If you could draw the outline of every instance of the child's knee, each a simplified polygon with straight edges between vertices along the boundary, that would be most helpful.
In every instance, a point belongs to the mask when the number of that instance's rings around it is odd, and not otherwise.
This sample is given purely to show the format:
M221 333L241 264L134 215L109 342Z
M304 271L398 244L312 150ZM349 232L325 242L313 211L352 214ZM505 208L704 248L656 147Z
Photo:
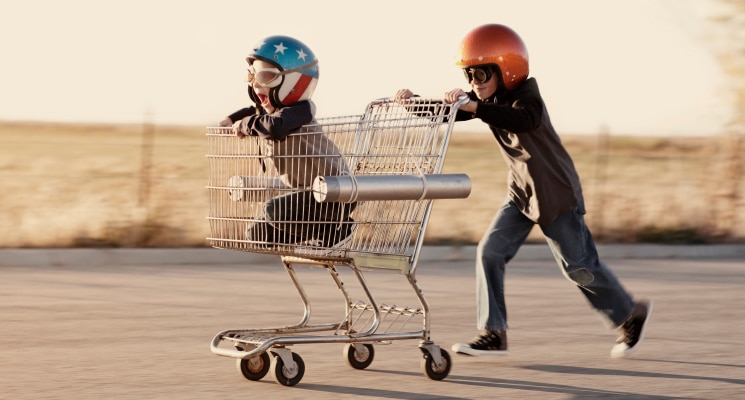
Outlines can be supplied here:
M567 278L579 286L585 287L586 286L593 282L595 278L592 272L585 268L581 268L570 269L572 270L567 269L566 274Z

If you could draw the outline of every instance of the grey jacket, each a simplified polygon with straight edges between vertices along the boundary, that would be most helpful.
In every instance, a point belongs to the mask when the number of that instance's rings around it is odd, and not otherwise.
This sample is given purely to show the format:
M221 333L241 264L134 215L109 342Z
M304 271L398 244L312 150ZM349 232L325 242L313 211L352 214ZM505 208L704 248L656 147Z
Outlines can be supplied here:
M250 116L242 118L241 131L250 136L256 136L259 141L261 154L265 157L265 165L271 163L293 188L310 189L316 176L334 176L348 173L348 168L338 147L322 130L322 126L306 127L315 124L315 105L310 101L302 101L295 104L281 108L272 113L266 113L253 107L241 110L230 116L231 120L241 114Z

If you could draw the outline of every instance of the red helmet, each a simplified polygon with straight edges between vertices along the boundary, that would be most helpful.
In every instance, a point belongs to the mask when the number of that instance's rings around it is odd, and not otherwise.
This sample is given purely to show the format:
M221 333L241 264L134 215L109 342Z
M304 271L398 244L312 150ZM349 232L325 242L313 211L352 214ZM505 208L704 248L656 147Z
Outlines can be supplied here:
M460 51L456 65L462 68L472 67L477 65L494 64L500 67L503 82L507 90L513 90L527 79L529 72L528 52L524 43L518 34L508 27L500 24L487 24L476 28L469 32L461 42Z

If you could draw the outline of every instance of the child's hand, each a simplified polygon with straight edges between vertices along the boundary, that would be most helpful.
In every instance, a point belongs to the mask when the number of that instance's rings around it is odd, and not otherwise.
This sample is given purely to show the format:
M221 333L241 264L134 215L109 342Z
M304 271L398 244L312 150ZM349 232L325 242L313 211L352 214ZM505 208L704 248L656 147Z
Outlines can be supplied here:
M230 118L226 117L225 119L221 120L218 124L218 126L223 127L229 127L233 125L233 121Z
M450 91L446 92L443 101L449 104L451 104L457 102L461 97L466 96L467 96L465 92L462 89L458 88Z
M412 97L413 96L413 92L412 92L408 89L401 89L396 92L396 93L394 97L395 101L406 100Z
M243 120L240 120L232 124L232 129L234 134L239 138L244 138L248 135L242 130L242 125Z
M467 97L467 94L461 89L454 89L445 93L444 102L448 104L452 104L457 102L461 99ZM475 113L477 109L477 102L468 100L468 101L462 104L459 109L468 112Z

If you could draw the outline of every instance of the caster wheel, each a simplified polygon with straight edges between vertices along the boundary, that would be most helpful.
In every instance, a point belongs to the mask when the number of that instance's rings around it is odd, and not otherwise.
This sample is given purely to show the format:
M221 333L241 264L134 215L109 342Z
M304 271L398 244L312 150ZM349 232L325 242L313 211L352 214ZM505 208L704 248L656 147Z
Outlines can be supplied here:
M358 347L351 343L347 343L344 348L344 353L346 357L347 364L353 368L361 370L367 368L372 362L374 358L374 348L372 344L365 343Z
M267 353L263 353L259 356L248 359L236 359L236 366L239 372L247 379L253 381L257 381L263 378L269 371L271 359Z
M293 386L300 382L304 374L305 368L304 362L298 354L292 352L292 357L295 364L293 367L287 367L281 357L278 355L273 359L271 368L272 374L275 380L282 385L287 386Z
M421 363L422 368L427 377L433 380L441 380L448 376L452 365L450 356L446 350L440 349L442 361L442 365L438 368L436 366L430 353L425 351Z

